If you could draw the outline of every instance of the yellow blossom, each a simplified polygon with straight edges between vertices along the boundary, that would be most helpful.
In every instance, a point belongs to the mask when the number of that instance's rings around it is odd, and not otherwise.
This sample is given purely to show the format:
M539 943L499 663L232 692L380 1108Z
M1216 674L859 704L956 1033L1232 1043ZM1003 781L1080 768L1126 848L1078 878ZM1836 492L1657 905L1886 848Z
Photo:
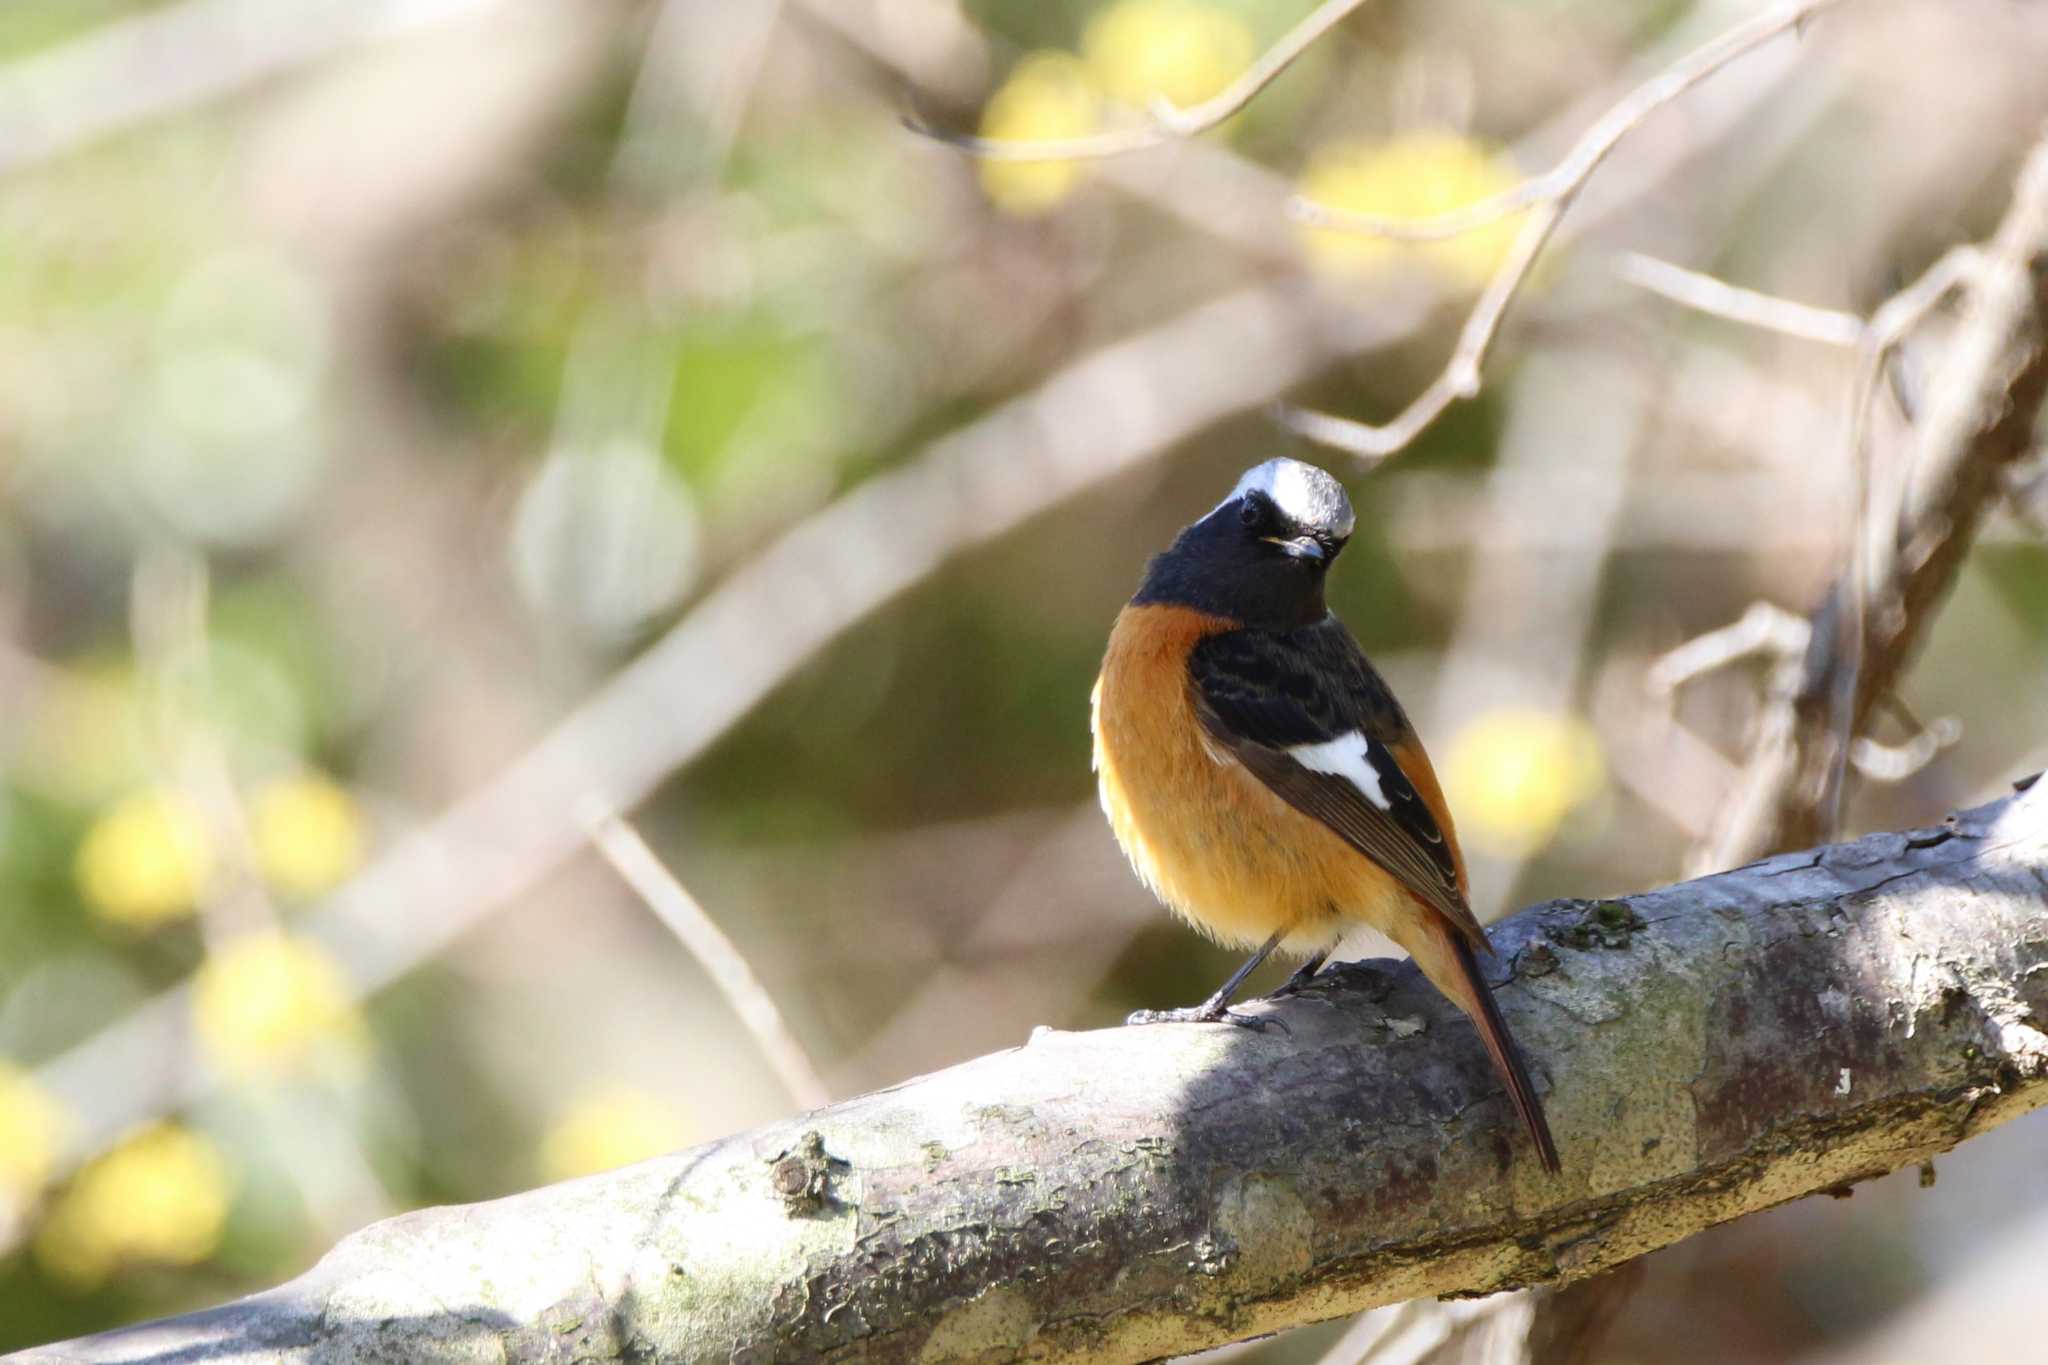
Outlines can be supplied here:
M1144 109L1157 97L1183 109L1213 97L1247 68L1257 54L1253 34L1240 18L1202 0L1120 0L1097 13L1084 30L1082 49L1096 84L1111 98Z
M1046 141L1088 136L1100 128L1100 101L1081 62L1068 54L1041 51L1022 60L984 110L980 132L984 138L1001 141ZM1078 183L1081 168L1073 161L1009 162L992 160L981 163L980 174L984 190L998 207L1022 217L1043 214L1057 205Z
M24 726L20 771L27 784L61 801L79 805L95 804L138 779L146 759L142 718L133 683L132 671L120 665L84 663L52 671L46 685L35 693L33 712Z
M81 1289L96 1287L122 1266L131 1264L192 1265L209 1258L218 1246L232 1197L232 1182L227 1162L208 1138L169 1122L148 1128L88 1165L54 1204L36 1236L34 1247L39 1262L52 1276Z
M321 774L303 774L268 784L255 793L250 802L251 829L263 875L276 890L289 896L312 897L330 890L352 873L360 863L363 843L362 821L356 805L347 791Z
M1573 715L1510 706L1481 714L1454 737L1447 754L1443 780L1461 833L1473 844L1498 856L1519 856L1541 848L1553 838L1573 810L1602 791L1607 776L1601 746L1590 727Z
M1512 187L1520 179L1504 154L1465 137L1447 132L1422 132L1375 143L1345 143L1323 148L1311 158L1298 187L1303 199L1332 208L1389 219L1425 219L1459 209ZM1520 226L1520 216L1512 214L1438 242L1416 243L1328 228L1305 229L1305 242L1313 261L1327 269L1354 274L1403 269L1417 264L1436 270L1455 286L1478 287L1503 260Z
M105 919L136 928L148 928L189 915L202 891L214 863L206 823L195 804L176 790L165 788L133 794L105 810L90 828L77 853L74 873L86 904Z
M20 1206L38 1195L55 1169L70 1120L62 1105L36 1082L29 1073L0 1060L0 1211L10 1204Z
M687 1145L691 1135L688 1121L671 1105L646 1092L620 1085L584 1096L568 1108L549 1129L540 1144L539 1163L543 1177L551 1181L569 1179L637 1162Z
M318 1043L339 1042L351 1048L361 1043L361 1022L342 971L324 951L309 941L275 933L253 933L234 939L209 957L196 976L193 997L194 1027L209 1056L230 1075L243 1079L268 1079L296 1069Z

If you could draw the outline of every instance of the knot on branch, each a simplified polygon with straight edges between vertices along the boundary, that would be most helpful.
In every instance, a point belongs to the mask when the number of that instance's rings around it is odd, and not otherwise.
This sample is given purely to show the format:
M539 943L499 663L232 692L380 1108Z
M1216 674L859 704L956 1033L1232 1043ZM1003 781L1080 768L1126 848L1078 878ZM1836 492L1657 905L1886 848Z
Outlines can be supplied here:
M820 1212L832 1204L831 1182L834 1175L850 1170L850 1164L825 1152L823 1137L817 1130L806 1130L796 1145L769 1158L771 1184L790 1216L804 1216Z

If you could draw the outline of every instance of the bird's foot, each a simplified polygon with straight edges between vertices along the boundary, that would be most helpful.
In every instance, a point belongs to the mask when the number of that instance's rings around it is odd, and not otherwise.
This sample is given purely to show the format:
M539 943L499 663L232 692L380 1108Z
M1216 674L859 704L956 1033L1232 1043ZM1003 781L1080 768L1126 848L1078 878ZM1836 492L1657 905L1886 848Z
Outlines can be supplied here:
M1288 1033L1285 1023L1276 1018L1247 1014L1216 1005L1204 1005L1162 1010L1137 1010L1128 1015L1125 1024L1133 1026L1169 1023L1224 1023L1260 1032L1275 1028Z
M1267 999L1283 999L1297 995L1314 979L1329 957L1328 950L1316 954L1303 963L1281 986L1268 995Z

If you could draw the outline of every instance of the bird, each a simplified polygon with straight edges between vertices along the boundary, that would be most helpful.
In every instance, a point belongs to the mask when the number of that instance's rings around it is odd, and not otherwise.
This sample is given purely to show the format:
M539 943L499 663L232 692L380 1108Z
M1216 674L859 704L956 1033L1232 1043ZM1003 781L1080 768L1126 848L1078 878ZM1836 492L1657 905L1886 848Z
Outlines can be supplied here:
M1313 978L1348 927L1369 924L1408 952L1430 982L1471 1019L1546 1170L1561 1169L1542 1103L1478 963L1493 948L1469 905L1469 881L1450 812L1429 758L1397 699L1325 599L1327 574L1356 526L1343 486L1323 468L1278 457L1249 468L1219 504L1149 560L1137 592L1117 615L1091 699L1093 756L1100 800L1116 838L1142 883L1190 924L1225 946L1256 950L1204 1003L1183 1009L1137 1011L1130 1023L1217 1022L1259 1027L1267 1021L1228 1008L1249 973L1278 949L1307 956L1278 994L1292 994Z

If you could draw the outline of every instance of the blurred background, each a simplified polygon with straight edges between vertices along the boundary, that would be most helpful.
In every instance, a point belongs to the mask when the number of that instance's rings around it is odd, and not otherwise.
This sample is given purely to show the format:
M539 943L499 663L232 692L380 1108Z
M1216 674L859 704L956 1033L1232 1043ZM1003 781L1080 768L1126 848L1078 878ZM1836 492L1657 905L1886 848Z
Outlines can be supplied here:
M1286 437L1265 412L1278 399L1384 420L1433 377L1512 223L1427 249L1300 231L1283 212L1291 192L1383 215L1446 210L1546 168L1627 87L1756 8L1713 0L1379 0L1342 23L1236 119L1197 141L1094 164L983 165L904 129L903 115L1004 139L1076 136L1213 94L1312 8L1306 0L164 0L10 0L0 8L0 1349L239 1295L300 1271L347 1230L406 1207L486 1198L721 1136L798 1106L698 960L587 841L594 814L621 809L747 960L830 1093L845 1095L1022 1041L1035 1024L1090 1028L1207 993L1232 964L1149 902L1094 809L1086 700L1107 628L1145 560L1255 460L1290 452L1339 471L1360 513L1331 596L1415 714L1451 789L1485 917L1544 896L1623 893L1677 878L1732 782L1768 669L1747 663L1662 696L1645 679L1659 654L1765 600L1804 613L1834 572L1844 539L1849 352L1688 313L1624 278L1632 250L1807 303L1864 314L1951 244L1986 235L2048 110L2048 7L2016 0L1865 0L1751 55L1652 120L1601 171L1511 317L1484 389L1378 472ZM1890 1359L1937 1314L1950 1358L2020 1359L2010 1272L2048 1257L2048 1117L2037 1114L1914 1173L1743 1221L1655 1256L1607 1351L1613 1361ZM1902 781L1863 784L1847 815L1854 830L1930 821L2048 763L2048 503L2019 487L1993 520L1904 691L1914 713L1961 735ZM1246 1360L1316 1360L1341 1324L1238 1350Z

